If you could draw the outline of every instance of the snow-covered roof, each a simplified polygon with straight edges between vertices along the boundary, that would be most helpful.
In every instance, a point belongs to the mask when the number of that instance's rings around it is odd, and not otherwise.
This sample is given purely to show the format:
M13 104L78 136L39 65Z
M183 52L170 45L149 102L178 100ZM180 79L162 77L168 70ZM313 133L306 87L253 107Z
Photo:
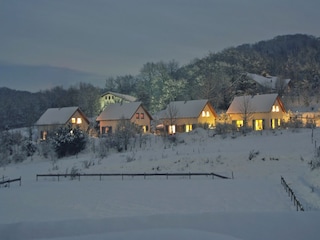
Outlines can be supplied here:
M121 98L130 102L134 102L138 99L136 97L129 95L119 93L108 91L101 95L101 97L103 97L108 94L111 94L117 97Z
M256 74L251 73L247 73L247 75L248 77L256 82L262 86L265 86L274 89L276 89L276 85L279 78L275 76L269 76L271 75L264 76ZM283 83L286 87L290 81L290 79L283 79Z
M171 115L170 113L171 111L175 118L198 118L204 108L208 102L209 101L205 99L203 100L198 100L182 101L178 101L170 102L166 108L165 110L159 112L158 115L160 119L163 118L167 118ZM215 113L212 107L212 111Z
M46 111L39 119L35 124L36 125L49 125L62 124L66 124L68 121L77 110L81 111L80 110L79 107L64 107L62 108L50 108L46 110Z
M253 96L249 95L243 96L239 96L234 98L227 111L227 114L238 113L243 113L245 107L246 109L252 113L256 113L269 112L271 111L272 107L276 101L278 96L278 94L264 94L262 95L257 95Z
M129 103L116 103L108 105L102 113L98 116L96 120L98 121L107 120L119 120L123 118L126 119L131 119L138 109L143 104L140 102L131 102Z

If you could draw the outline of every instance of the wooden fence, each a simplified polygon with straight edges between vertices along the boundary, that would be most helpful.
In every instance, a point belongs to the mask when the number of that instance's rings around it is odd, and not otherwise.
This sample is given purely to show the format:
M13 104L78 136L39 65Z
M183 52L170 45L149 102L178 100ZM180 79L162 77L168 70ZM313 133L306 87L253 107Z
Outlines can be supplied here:
M36 180L37 182L39 178L52 177L57 178L58 182L62 177L66 178L68 177L72 179L77 179L80 181L81 176L82 177L99 177L100 182L101 181L103 176L104 177L121 177L122 181L125 177L143 177L145 180L147 177L156 176L161 176L166 177L167 180L170 176L177 176L188 177L190 180L192 176L201 176L212 177L213 180L215 177L223 179L231 179L230 177L227 177L219 174L213 173L101 173L97 174L37 174L36 176ZM233 179L233 174L232 172L232 177Z
M304 211L304 209L302 205L298 200L295 195L293 191L286 182L282 176L281 178L281 183L284 187L286 191L291 199L292 202L293 200L294 206L295 206L297 211Z
M21 177L19 178L14 179L6 178L3 176L0 181L0 188L1 186L10 187L10 183L15 182L19 182L19 186L21 186L22 182Z

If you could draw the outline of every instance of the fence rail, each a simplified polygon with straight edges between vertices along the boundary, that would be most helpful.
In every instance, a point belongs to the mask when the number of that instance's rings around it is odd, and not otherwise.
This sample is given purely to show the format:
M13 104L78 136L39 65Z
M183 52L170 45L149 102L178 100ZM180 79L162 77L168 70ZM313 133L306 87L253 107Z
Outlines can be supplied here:
M5 179L3 176L1 181L0 179L0 186L4 185L6 187L10 187L10 183L15 182L19 182L19 186L21 186L22 182L21 176L20 178L10 179Z
M294 206L295 206L297 211L304 211L304 209L302 205L295 195L293 191L286 182L284 178L282 176L281 178L281 183L284 187L286 191L291 199L292 202L293 200Z
M208 176L212 177L213 180L215 177L223 179L232 179L229 177L214 173L100 173L96 174L92 173L93 174L37 174L36 176L36 180L37 182L39 178L44 177L56 177L59 181L61 177L65 178L69 177L72 179L77 179L80 181L81 176L82 177L99 177L100 181L102 180L102 177L111 177L118 176L122 178L122 180L126 177L142 177L146 180L146 177L155 176L165 176L168 180L169 176L182 176L189 177L190 180L192 176ZM232 173L232 177L233 179L233 175Z

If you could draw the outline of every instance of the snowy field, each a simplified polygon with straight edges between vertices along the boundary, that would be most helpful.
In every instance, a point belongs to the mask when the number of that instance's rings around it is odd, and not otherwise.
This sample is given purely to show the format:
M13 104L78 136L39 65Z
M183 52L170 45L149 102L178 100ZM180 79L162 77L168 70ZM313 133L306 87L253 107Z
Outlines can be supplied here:
M320 144L320 128L313 131L308 129L253 132L245 136L241 135L213 136L212 132L198 129L192 132L178 135L175 144L156 136L149 135L143 144L133 143L125 153L109 152L107 157L99 160L90 143L85 152L73 157L59 159L56 163L36 156L20 164L14 164L0 168L0 176L14 178L22 176L22 186L13 182L9 188L0 188L0 239L52 239L57 240L94 239L220 239L225 240L244 239L319 239L320 205L320 169L311 171L308 163L314 158L315 150ZM59 173L70 172L73 167L84 173L185 173L194 172L217 173L234 179L222 179L203 176L181 177L150 176L145 179L141 177L101 177L82 177L80 181L67 178L40 178L36 182L36 174ZM297 212L280 182L281 175L287 181L306 211ZM92 163L89 167L85 167L85 161Z

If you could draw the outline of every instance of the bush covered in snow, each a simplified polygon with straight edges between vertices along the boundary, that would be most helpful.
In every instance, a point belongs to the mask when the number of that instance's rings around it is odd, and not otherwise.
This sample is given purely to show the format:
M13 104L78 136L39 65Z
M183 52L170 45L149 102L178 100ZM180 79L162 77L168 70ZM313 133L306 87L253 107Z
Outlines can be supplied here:
M65 126L67 127L62 127L60 128L50 137L52 141L53 147L56 153L58 158L60 158L69 155L74 155L85 149L87 141L87 135L79 128L73 128L70 126Z
M20 162L24 161L27 157L33 156L33 155L36 151L36 146L28 137L24 136L21 132L17 131L12 131L6 130L1 132L0 133L0 165L5 165L12 162Z
M236 131L236 127L232 124L222 123L224 124L218 123L217 122L216 128L216 130L215 128L217 134L221 135Z

